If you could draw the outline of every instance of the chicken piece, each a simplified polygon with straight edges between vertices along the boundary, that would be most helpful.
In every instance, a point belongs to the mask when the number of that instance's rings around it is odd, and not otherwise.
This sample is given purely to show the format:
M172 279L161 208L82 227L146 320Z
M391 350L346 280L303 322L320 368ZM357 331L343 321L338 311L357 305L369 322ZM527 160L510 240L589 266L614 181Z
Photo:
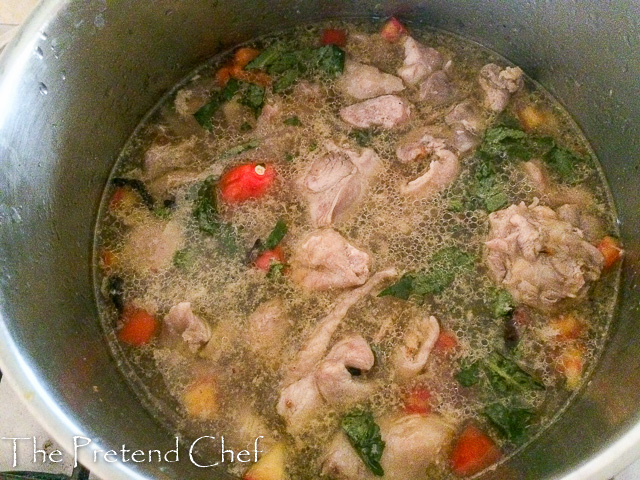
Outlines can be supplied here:
M445 123L450 126L455 127L459 126L470 132L479 133L482 129L482 118L475 105L475 104L468 100L466 100L454 106L445 116Z
M362 287L346 292L339 298L330 312L319 321L298 353L295 360L289 367L285 376L284 384L290 384L312 371L315 366L323 357L334 333L346 315L348 310L382 283L397 276L395 267L375 273Z
M536 194L543 196L545 200L551 207L555 208L565 204L575 204L585 211L593 208L596 203L592 193L580 186L574 187L559 185L553 182L547 169L539 159L535 159L522 164L524 172L534 189Z
M399 347L394 353L392 361L395 377L401 381L405 381L418 375L424 368L440 333L440 328L437 320L433 315L426 318L416 319L410 327L404 338L404 344Z
M351 60L346 60L344 71L336 83L338 90L346 94L359 100L363 100L389 94L400 92L405 88L401 79L393 75L382 72L376 67Z
M384 129L392 129L405 124L410 120L411 112L411 104L402 98L395 95L385 95L371 99L345 107L340 110L340 116L342 120L351 125L360 128L380 127Z
M557 212L560 219L568 222L582 231L586 240L595 245L606 235L606 230L601 219L585 210L585 207L577 204L564 204L557 208Z
M481 137L475 134L470 131L463 128L455 128L452 137L451 142L454 147L462 154L469 152L476 148L481 142Z
M380 418L378 421L385 446L380 463L385 472L385 477L397 480L413 480L424 477L425 471L429 465L441 459L445 450L449 445L455 432L453 426L439 415L435 414L424 415L418 414L395 414Z
M374 366L375 357L369 345L363 337L356 335L344 339L334 345L328 354L318 366L315 373L315 380L318 388L325 401L331 405L339 405L344 406L362 401L371 395L373 384L357 379L361 374L367 372Z
M260 356L264 362L272 366L278 363L280 356L279 354L286 336L291 326L291 321L284 311L283 306L283 302L279 297L260 304L256 310L252 313L248 320L248 327L246 331L246 340L250 350L256 355Z
M275 441L274 437L270 434L271 430L268 426L263 416L259 415L251 406L245 404L241 405L236 405L237 409L226 407L225 418L231 422L232 427L225 436L225 441L228 435L236 450L247 449L253 449L257 438L261 437L258 442L258 445L261 450L266 451L274 445Z
M425 415L415 414L411 415L395 414L377 419L385 446L380 463L384 471L384 478L396 480L413 480L423 478L429 465L441 459L455 432L453 426L436 414ZM338 480L371 480L378 478L365 465L343 432L338 432L328 448L322 463L322 474Z
M350 443L346 435L340 430L336 435L329 446L322 462L322 475L337 480L373 480L377 478L366 466ZM388 477L387 472L384 475Z
M435 159L431 161L428 170L418 178L411 181L406 185L401 187L401 192L406 195L413 195L423 197L433 196L447 187L457 178L460 171L460 165L457 155L445 148L438 148L433 153Z
M490 225L489 239L485 244L487 248L486 260L495 281L502 287L507 289L517 302L526 304L544 311L551 311L557 308L564 299L583 299L591 283L599 278L605 261L598 249L584 240L582 231L562 219L551 208L539 205L537 201L528 207L523 203L492 213L489 217Z
M141 224L134 226L128 234L122 253L122 264L127 266L137 273L144 274L151 272L157 272L167 268L171 265L175 252L184 244L184 234L179 224L173 221L165 222L154 220L150 220Z
M332 142L326 142L328 153L315 159L306 175L301 181L303 192L308 200L313 224L318 227L330 226L334 220L342 215L358 202L365 191L369 180L378 170L380 166L380 160L375 151L369 148L363 149L360 153L339 147Z
M171 308L164 318L163 325L163 336L171 338L180 337L188 346L191 351L195 352L210 340L211 336L211 330L208 324L193 313L190 302L181 302Z
M409 36L407 36L404 43L405 55L403 66L398 69L397 73L408 85L415 85L435 72L442 69L444 61L442 55L436 50L429 47L425 47Z
M399 160L404 163L408 163L416 160L420 160L429 155L433 154L436 150L448 148L451 136L451 130L438 126L429 125L429 126L418 128L411 131L401 138L396 149L396 155Z
M310 420L316 415L321 413L324 401L316 384L314 375L310 374L303 377L283 389L276 407L277 413L282 416L286 423L288 433L295 434L302 432Z
M502 112L507 106L512 95L524 87L523 72L519 67L507 67L503 70L496 64L490 63L481 68L479 75L479 83L485 94L485 106L495 112Z
M440 106L448 103L453 100L457 93L457 89L451 81L445 71L439 70L430 75L420 86L419 95L420 100L425 101L434 106Z
M328 228L315 231L305 237L297 248L291 261L291 277L293 281L310 290L326 290L336 288L346 288L364 284L369 276L370 257L367 253L356 248L334 230Z

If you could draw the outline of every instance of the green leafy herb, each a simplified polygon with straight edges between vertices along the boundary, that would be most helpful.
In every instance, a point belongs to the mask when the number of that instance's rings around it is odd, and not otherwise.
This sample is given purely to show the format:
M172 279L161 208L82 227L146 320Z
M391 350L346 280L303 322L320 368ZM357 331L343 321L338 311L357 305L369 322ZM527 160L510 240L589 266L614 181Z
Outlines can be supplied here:
M316 150L318 146L317 142L313 141L309 146L309 151L311 152Z
M276 44L269 47L264 50L254 59L246 65L245 69L247 70L264 69L271 64L281 55L282 51L282 47L280 44Z
M245 143L238 145L227 150L221 154L220 158L224 159L236 156L249 150L254 149L259 145L259 140L253 139Z
M464 252L456 247L447 247L437 251L430 259L430 269L426 272L408 273L404 275L394 284L388 287L378 294L379 297L386 296L392 296L406 300L413 295L420 297L430 294L436 294L440 293L454 281L456 274L468 269L472 266L475 260L471 254Z
M282 277L284 268L286 267L286 265L282 263L278 262L272 262L269 267L269 269L267 273L267 278L278 278Z
M292 69L283 73L273 84L273 89L274 93L279 93L285 91L295 83L301 75L300 71L296 69Z
M379 427L376 423L371 412L358 410L347 414L342 419L341 426L349 441L369 470L376 476L384 476L384 471L379 462L385 447L385 442L382 440Z
M184 248L176 251L173 257L173 265L181 270L187 270L193 266L195 259L194 254L192 250L188 248Z
M316 61L319 69L330 76L338 76L343 72L345 60L345 52L335 45L327 45L315 50Z
M456 380L464 387L469 387L474 385L478 383L480 379L480 361L475 362L462 368L455 376Z
M285 155L285 161L289 163L293 161L295 157L294 156L294 155L288 152Z
M584 161L572 152L566 149L558 147L554 147L543 157L545 162L560 180L572 183L577 180L576 166Z
M509 292L503 289L499 289L495 294L493 301L493 310L494 316L499 317L503 317L509 315L513 311L515 307L513 298Z
M491 157L499 157L503 159L510 157L515 157L527 160L531 158L531 152L528 146L528 136L524 131L506 126L499 126L488 128L485 132L482 142L478 149L478 151Z
M404 274L396 283L382 290L378 295L378 297L391 296L405 300L408 300L410 296L413 292L413 283L414 277L409 274Z
M141 180L137 179L125 178L121 177L117 177L112 179L112 184L117 187L126 187L131 189L138 193L146 207L153 211L154 209L154 199L148 191L145 185Z
M290 126L302 126L302 122L300 120L297 116L287 117L283 122L284 124Z
M211 131L213 127L213 117L222 105L225 102L230 101L240 88L239 82L235 79L230 79L225 86L224 89L214 92L210 98L209 102L204 105L197 111L193 114L196 120L204 129Z
M514 361L497 352L493 352L489 357L484 360L484 371L494 391L500 394L507 394L513 392L526 392L532 390L544 390L546 386L525 371Z
M260 114L264 105L265 91L264 87L257 85L253 84L250 84L241 90L241 95L238 101L239 103L248 107L251 109L256 117Z
M168 207L163 206L159 206L154 208L153 212L158 218L162 219L166 219L170 218L172 213L172 209Z
M276 224L274 228L268 237L264 244L264 250L270 250L276 247L282 240L286 234L288 230L286 223L281 219L279 219Z
M216 196L216 178L210 175L203 183L198 191L194 206L193 215L199 230L211 236L216 236L223 250L229 254L234 254L238 252L237 233L235 228L231 224L221 221L218 210Z
M247 122L243 122L239 128L242 133L247 132L252 130L252 125Z
M484 408L483 413L502 435L512 442L518 444L522 443L526 437L527 430L530 426L536 414L531 410L526 408L508 407L500 403L494 403Z
M349 133L349 137L353 138L359 146L364 147L371 145L372 138L374 134L372 130L354 130Z

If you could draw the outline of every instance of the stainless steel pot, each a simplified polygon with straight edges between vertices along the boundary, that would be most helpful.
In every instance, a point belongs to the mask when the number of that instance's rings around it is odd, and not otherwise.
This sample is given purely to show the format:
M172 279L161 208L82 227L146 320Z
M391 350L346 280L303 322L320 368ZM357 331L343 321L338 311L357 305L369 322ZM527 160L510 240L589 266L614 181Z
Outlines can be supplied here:
M0 287L1 291L0 366L32 410L60 444L71 449L74 435L89 437L94 443L81 450L80 459L105 479L215 478L218 473L194 467L182 451L180 463L93 463L91 449L119 448L123 444L136 449L172 449L176 440L148 414L123 379L101 336L91 282L91 249L96 212L107 175L127 137L163 93L201 62L225 48L256 35L318 18L395 15L455 32L484 44L512 60L559 98L583 129L602 162L618 208L623 239L627 249L619 310L607 349L590 382L562 417L528 448L484 478L607 479L640 454L640 324L639 320L640 188L640 4L636 1L486 1L448 0L379 2L352 0L319 2L255 0L251 2L206 0L98 0L94 1L50 0L43 2L0 58Z

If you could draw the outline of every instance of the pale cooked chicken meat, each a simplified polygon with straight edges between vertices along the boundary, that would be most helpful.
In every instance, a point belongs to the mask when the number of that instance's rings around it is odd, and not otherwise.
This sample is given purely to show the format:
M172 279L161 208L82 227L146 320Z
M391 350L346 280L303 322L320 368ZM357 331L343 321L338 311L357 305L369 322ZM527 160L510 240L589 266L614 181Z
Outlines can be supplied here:
M180 337L188 346L192 351L196 351L201 347L208 342L211 337L211 330L208 324L199 317L193 313L190 302L181 302L171 308L164 318L163 325L163 335L170 337Z
M502 112L507 106L512 95L523 88L524 83L523 78L523 71L518 67L507 67L503 70L496 64L490 63L481 68L479 75L479 83L485 94L485 106L495 112Z
M323 290L345 288L364 284L369 276L370 257L368 253L357 248L351 244L335 230L328 228L324 228L313 232L306 236L296 248L291 263L291 278L297 283L309 290Z
M401 79L393 75L381 71L373 66L350 60L346 60L344 72L337 81L337 88L342 92L358 100L363 100L389 94L400 92L405 88Z
M411 114L411 104L403 98L396 95L385 95L374 98L342 108L340 111L340 116L342 120L351 125L358 128L362 128L379 127L385 129L392 129L404 125L410 120Z
M418 84L422 80L427 78L433 73L439 70L443 67L444 60L441 54L437 50L430 47L425 47L408 35L404 42L404 52L405 54L403 66L398 69L398 74L407 84L412 85Z
M302 191L308 201L312 221L315 226L320 227L330 226L337 218L344 214L361 199L371 178L376 174L380 166L380 159L373 149L366 148L359 152L337 146L329 140L326 144L327 153L320 156L315 159L301 182Z
M552 310L560 305L563 300L584 298L591 284L599 278L603 267L603 257L596 247L586 241L581 230L561 219L553 209L534 203L529 206L521 203L493 213L489 215L490 229L487 243L487 264L496 282L509 291L516 301L543 310Z

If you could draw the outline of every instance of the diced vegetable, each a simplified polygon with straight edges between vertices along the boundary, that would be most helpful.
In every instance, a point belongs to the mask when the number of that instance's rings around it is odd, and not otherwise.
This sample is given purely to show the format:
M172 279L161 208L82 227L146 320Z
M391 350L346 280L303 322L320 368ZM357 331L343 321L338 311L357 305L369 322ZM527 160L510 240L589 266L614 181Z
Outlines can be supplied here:
M567 345L558 358L557 367L560 373L564 374L566 378L566 385L569 390L575 390L580 385L584 368L584 349L581 345Z
M454 473L459 476L469 476L479 472L499 460L502 454L492 439L478 428L470 423L464 429L458 437L453 448L450 461L451 468Z
M218 415L219 411L219 407L217 387L215 380L211 378L198 380L189 386L188 386L183 394L182 399L183 404L189 416L197 419L206 421L215 419Z
M245 67L248 64L260 54L259 50L253 48L247 47L242 47L234 52L233 60L233 64L241 67Z
M245 480L284 480L285 476L285 466L286 448L284 442L279 442L270 448L267 453L262 456L258 461L249 468L242 478Z
M220 180L219 187L221 198L228 203L239 203L254 198L258 198L264 195L275 180L275 171L272 165L266 164L250 163L233 168L225 173Z
M141 346L146 344L151 340L157 328L158 324L155 318L143 309L131 308L125 308L122 315L123 326L117 333L118 339L124 343L134 346Z
M448 353L454 350L458 345L458 340L456 334L450 331L441 330L440 334L434 346L434 351L445 353Z
M494 403L484 408L483 413L502 435L510 441L516 444L520 444L526 439L527 431L535 416L534 412L528 408L509 407L499 403Z
M150 210L154 210L154 201L153 197L149 193L145 185L141 180L135 179L117 177L112 179L112 184L119 188L128 188L134 191L139 195L143 202Z
M573 314L565 314L555 318L549 322L549 326L554 333L554 337L558 340L566 341L575 339L581 336L584 330L584 323L577 317Z
M382 28L380 33L383 38L389 42L394 43L398 41L401 37L407 34L407 30L405 26L399 21L395 17L391 17L390 19L386 21Z
M497 352L493 352L484 361L484 370L492 387L497 393L504 394L512 392L526 392L532 390L544 390L546 386L526 372L514 361Z
M372 413L368 411L356 410L344 416L341 423L342 428L349 441L369 470L376 476L384 476L384 471L379 462L382 456L385 444L381 437L380 430L373 417Z
M597 247L604 257L604 268L606 269L611 268L614 264L618 262L622 256L623 252L619 241L611 236L605 236L598 245Z
M284 252L280 246L276 246L275 248L265 251L258 256L254 262L256 267L261 270L269 272L272 264L283 264L285 260Z
M524 130L529 131L534 130L540 127L555 125L555 120L552 114L548 111L532 105L528 105L518 111L517 115L520 122L524 129Z
M117 256L113 251L109 249L103 248L100 252L100 266L104 272L108 272L113 269L117 262Z
M341 47L345 47L346 43L347 36L345 30L335 29L326 29L322 31L321 44L324 45L335 45Z
M432 412L431 401L431 393L425 387L417 386L411 389L405 398L404 402L403 411L409 414L419 414L426 415Z

